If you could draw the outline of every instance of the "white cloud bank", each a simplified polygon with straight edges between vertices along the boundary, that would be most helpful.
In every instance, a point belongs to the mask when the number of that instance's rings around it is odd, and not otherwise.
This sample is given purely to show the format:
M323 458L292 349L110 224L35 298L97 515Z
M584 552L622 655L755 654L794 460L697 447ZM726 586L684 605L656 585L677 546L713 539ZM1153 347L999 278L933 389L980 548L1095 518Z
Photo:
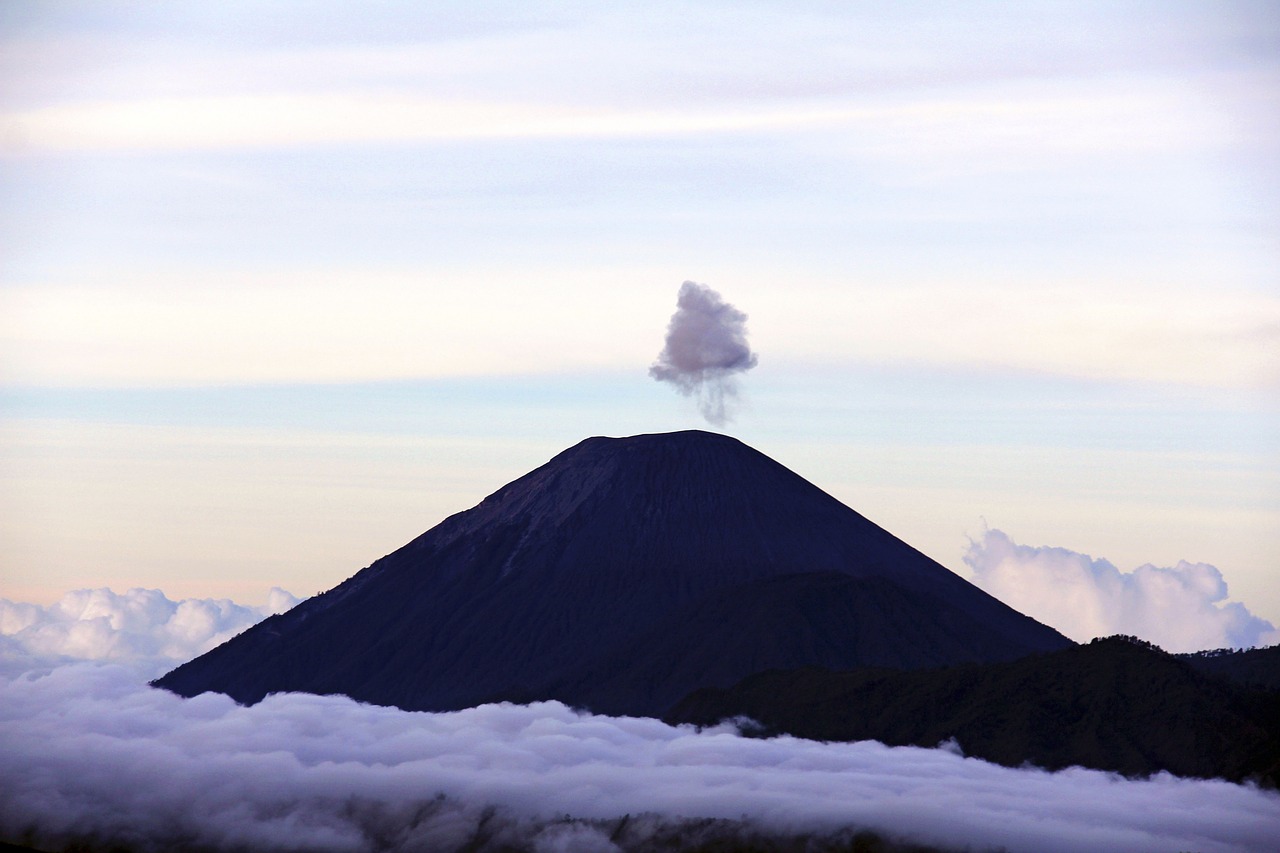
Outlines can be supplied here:
M1174 653L1227 647L1244 648L1280 643L1280 632L1269 622L1251 614L1243 604L1226 601L1229 589L1219 569L1209 564L1182 561L1170 569L1147 564L1125 573L1106 560L1062 548L1019 545L1001 530L985 530L980 539L972 540L964 560L973 571L972 582L1011 606L1051 626L1077 642L1118 633L1136 635Z
M25 665L32 669L0 683L0 839L56 848L79 843L93 848L324 851L473 850L600 851L676 849L700 842L811 834L835 843L865 829L917 844L1017 851L1130 851L1192 849L1206 853L1261 850L1280 834L1280 795L1247 786L1159 775L1139 782L1081 768L1057 772L1007 768L964 757L957 749L890 748L874 742L828 744L789 738L749 739L727 726L700 731L652 720L581 715L558 703L484 706L453 713L417 713L360 704L342 697L282 693L246 709L217 693L186 699L145 685L157 665L204 649L238 628L296 600L277 590L265 608L205 600L171 601L157 590L83 590L48 608L5 601L0 609L10 672Z
M70 591L53 605L45 606L0 599L0 667L11 674L38 662L47 664L66 659L127 662L155 667L183 662L209 650L270 615L291 609L300 600L282 589L272 588L264 606L245 606L226 599L200 599L170 600L160 590L136 588L121 594L105 588Z
M147 851L173 848L336 851L496 849L505 843L532 850L599 851L655 849L659 838L709 831L697 819L723 819L720 833L850 833L860 827L919 843L1012 851L1143 851L1193 849L1205 853L1262 850L1280 834L1280 795L1236 784L1160 776L1140 782L1077 768L1056 773L1000 767L940 749L890 748L874 742L828 744L789 738L749 739L725 727L701 732L652 720L581 715L557 703L485 706L453 713L416 713L364 705L342 698L282 693L246 709L217 693L186 699L147 687L125 666L79 663L0 683L0 838L53 846L82 842Z

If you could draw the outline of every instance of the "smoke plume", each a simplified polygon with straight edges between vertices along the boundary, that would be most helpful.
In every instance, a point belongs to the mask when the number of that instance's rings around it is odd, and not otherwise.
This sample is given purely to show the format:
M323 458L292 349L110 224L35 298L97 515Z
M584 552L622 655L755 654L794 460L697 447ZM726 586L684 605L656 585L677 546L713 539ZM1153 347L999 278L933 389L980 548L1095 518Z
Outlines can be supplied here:
M672 383L682 395L695 397L702 415L711 424L724 425L730 418L732 405L737 395L735 376L756 366L759 360L747 343L746 314L723 301L718 293L705 285L686 280L680 288L676 311L670 320L663 349L648 374L659 381Z
M1271 623L1252 614L1242 603L1226 602L1228 587L1219 569L1209 564L1182 561L1172 567L1141 566L1130 572L1122 572L1109 561L1062 548L1021 546L1000 530L985 530L981 539L971 541L964 560L974 572L972 582L1011 606L1051 626L1077 642L1118 633L1138 636L1174 653L1229 647L1243 648L1280 643L1280 634Z

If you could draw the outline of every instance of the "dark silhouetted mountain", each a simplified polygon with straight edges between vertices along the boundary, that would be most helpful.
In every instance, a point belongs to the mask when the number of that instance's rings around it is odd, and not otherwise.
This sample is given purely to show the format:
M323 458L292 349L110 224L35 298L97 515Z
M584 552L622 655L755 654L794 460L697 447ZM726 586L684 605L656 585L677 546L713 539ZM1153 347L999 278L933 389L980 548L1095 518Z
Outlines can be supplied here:
M1063 636L987 595L766 456L727 436L690 430L680 433L587 439L328 591L265 621L158 680L157 684L185 696L215 690L251 704L271 692L341 693L359 700L417 710L453 710L493 700L555 699L605 713L656 715L698 686L726 686L765 667L928 667L971 661L1007 660L1071 645Z
M1004 663L974 664L906 672L871 668L837 673L816 668L758 673L727 689L704 689L690 694L666 715L667 721L705 725L741 715L762 723L761 734L787 733L806 738L832 741L877 740L887 744L933 747L954 737L965 754L1009 766L1031 763L1047 769L1081 766L1143 776L1163 770L1185 777L1255 778L1273 786L1280 780L1280 693L1251 689L1198 672L1187 662L1131 637L1110 637L1084 645Z
M1246 686L1280 691L1280 645L1242 650L1222 649L1178 655L1199 671L1223 677Z

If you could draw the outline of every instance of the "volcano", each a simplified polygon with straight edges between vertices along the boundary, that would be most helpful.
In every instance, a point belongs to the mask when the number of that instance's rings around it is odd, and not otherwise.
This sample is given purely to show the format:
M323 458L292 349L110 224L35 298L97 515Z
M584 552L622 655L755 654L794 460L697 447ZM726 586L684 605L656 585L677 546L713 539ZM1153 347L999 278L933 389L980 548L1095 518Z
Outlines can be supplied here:
M699 430L618 438L588 438L336 586L250 629L159 679L155 684L187 697L213 690L250 704L276 691L342 694L361 701L413 710L453 710L488 702L554 699L601 713L655 716L698 687L727 687L760 670L817 666L837 670L868 666L908 669L1008 660L1071 646L1068 639L981 591L773 460L729 436Z

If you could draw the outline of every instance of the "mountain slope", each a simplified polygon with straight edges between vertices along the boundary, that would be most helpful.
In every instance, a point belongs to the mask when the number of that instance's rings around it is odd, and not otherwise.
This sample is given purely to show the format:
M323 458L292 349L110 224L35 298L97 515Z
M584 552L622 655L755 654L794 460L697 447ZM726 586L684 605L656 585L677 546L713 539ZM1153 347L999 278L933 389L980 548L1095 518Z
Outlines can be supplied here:
M1280 779L1280 693L1251 689L1197 672L1189 663L1128 637L1112 637L1081 646L1009 662L906 672L878 669L832 672L815 668L759 673L728 689L695 690L664 717L671 722L707 724L743 714L763 724L765 733L786 733L819 740L877 740L892 745L934 746L954 737L966 754L1013 767L1027 761L1050 770L1077 765L1141 776L1163 770L1182 776L1260 779L1274 786Z
M267 620L156 682L184 696L215 689L246 703L278 691L342 693L363 701L424 710L454 709L500 698L551 698L615 713L655 714L696 686L727 685L756 670L762 660L776 666L839 665L930 666L974 660L1002 660L1070 645L1065 638L980 591L774 461L728 436L693 431L616 439L589 438L499 490L472 509L453 516L333 589ZM807 619L815 623L824 652L786 637ZM819 590L834 583L841 591L830 601Z

